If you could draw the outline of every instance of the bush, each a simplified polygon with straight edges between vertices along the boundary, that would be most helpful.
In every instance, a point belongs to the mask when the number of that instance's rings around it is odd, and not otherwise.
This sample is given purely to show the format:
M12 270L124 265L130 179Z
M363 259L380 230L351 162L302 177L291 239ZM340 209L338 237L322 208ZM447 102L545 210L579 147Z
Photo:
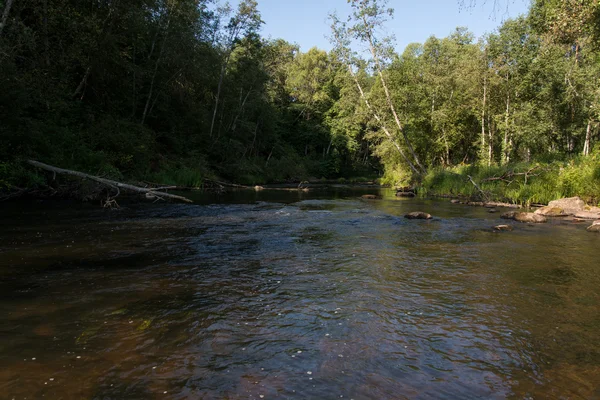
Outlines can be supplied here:
M540 163L530 164L522 163L503 166L481 166L471 165L459 166L451 168L430 170L422 182L422 193L441 195L463 196L472 198L482 197L480 193L471 182L467 176L471 176L490 199L528 205L534 203L541 203L546 204L552 200L564 197L580 196L589 203L598 203L600 199L600 151L595 151L590 157L577 157L567 161L554 161L550 163Z

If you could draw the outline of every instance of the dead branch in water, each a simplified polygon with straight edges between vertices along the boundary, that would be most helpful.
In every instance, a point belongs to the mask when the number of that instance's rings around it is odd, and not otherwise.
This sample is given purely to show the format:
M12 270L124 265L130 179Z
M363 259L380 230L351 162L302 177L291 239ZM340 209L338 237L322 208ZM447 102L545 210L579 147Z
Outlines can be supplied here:
M165 198L184 202L191 203L194 201L184 197L163 192L159 192L155 189L144 188L108 179L103 178L77 171L64 169L56 167L32 160L27 161L30 165L58 174L62 174L74 176L84 179L88 179L102 184L117 190L117 194L108 198L108 201L112 200L120 194L120 189L132 191L145 194L147 198L164 200Z
M480 188L480 187L473 179L470 175L467 175L467 176L470 181L474 186L481 194L483 199L487 201L488 199L489 201L489 195L484 191Z
M541 167L539 165L531 168L527 171L523 172L515 172L511 170L507 171L503 175L496 177L490 177L482 180L482 182L497 181L499 180L505 182L509 185L515 180L508 180L516 176L524 176L524 183L527 184L528 178L531 177L539 176L539 174L531 174L535 171Z

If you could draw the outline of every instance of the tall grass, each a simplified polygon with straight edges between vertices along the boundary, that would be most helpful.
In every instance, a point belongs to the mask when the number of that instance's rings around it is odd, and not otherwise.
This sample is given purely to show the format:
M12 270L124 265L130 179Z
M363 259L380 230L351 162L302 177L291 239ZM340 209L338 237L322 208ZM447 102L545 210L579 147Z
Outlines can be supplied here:
M592 155L585 157L577 157L566 162L536 163L528 164L524 163L501 166L487 166L465 165L442 169L433 169L425 176L422 182L422 193L433 195L465 196L470 198L487 199L526 205L537 203L547 204L551 200L566 197L579 196L590 204L598 204L600 200L600 151L595 151ZM469 175L484 193L480 192L470 180Z

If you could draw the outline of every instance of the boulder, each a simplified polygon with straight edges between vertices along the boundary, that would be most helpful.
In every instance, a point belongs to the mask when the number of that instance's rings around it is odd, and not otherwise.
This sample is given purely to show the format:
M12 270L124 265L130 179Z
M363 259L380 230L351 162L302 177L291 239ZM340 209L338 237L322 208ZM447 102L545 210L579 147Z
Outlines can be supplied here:
M512 231L513 229L514 228L510 225L498 225L492 228L494 229L492 230L497 231Z
M433 217L429 214L424 212L416 211L418 212L412 212L405 215L404 216L405 218L410 219L430 219Z
M576 218L585 219L600 219L600 213L592 211L582 211L575 213L575 215Z
M506 219L511 219L519 222L536 223L543 223L547 222L547 218L544 216L539 214L523 212L519 212L511 211L501 215L501 218Z
M540 215L552 217L564 217L569 215L569 214L565 212L563 208L557 207L544 206L536 210L534 213Z
M600 232L600 220L597 220L593 222L592 225L587 228L587 231L592 232Z
M581 198L577 197L570 198L566 198L555 200L549 202L548 207L555 208L562 208L566 214L574 214L580 211L584 211L586 206L585 202Z
M366 194L361 196L362 199L379 199L380 197L376 195L368 194Z

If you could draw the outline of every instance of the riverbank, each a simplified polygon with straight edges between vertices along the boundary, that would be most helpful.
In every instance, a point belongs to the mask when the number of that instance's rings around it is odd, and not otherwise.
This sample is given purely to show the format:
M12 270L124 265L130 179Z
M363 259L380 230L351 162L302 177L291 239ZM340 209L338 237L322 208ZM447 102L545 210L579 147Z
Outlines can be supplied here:
M596 154L586 158L578 158L564 162L538 163L527 164L523 163L503 166L484 166L466 165L442 169L432 169L424 178L420 186L420 195L464 198L473 201L489 201L504 202L526 206L534 204L547 204L553 200L569 197L579 196L588 204L594 206L600 202L600 155Z

